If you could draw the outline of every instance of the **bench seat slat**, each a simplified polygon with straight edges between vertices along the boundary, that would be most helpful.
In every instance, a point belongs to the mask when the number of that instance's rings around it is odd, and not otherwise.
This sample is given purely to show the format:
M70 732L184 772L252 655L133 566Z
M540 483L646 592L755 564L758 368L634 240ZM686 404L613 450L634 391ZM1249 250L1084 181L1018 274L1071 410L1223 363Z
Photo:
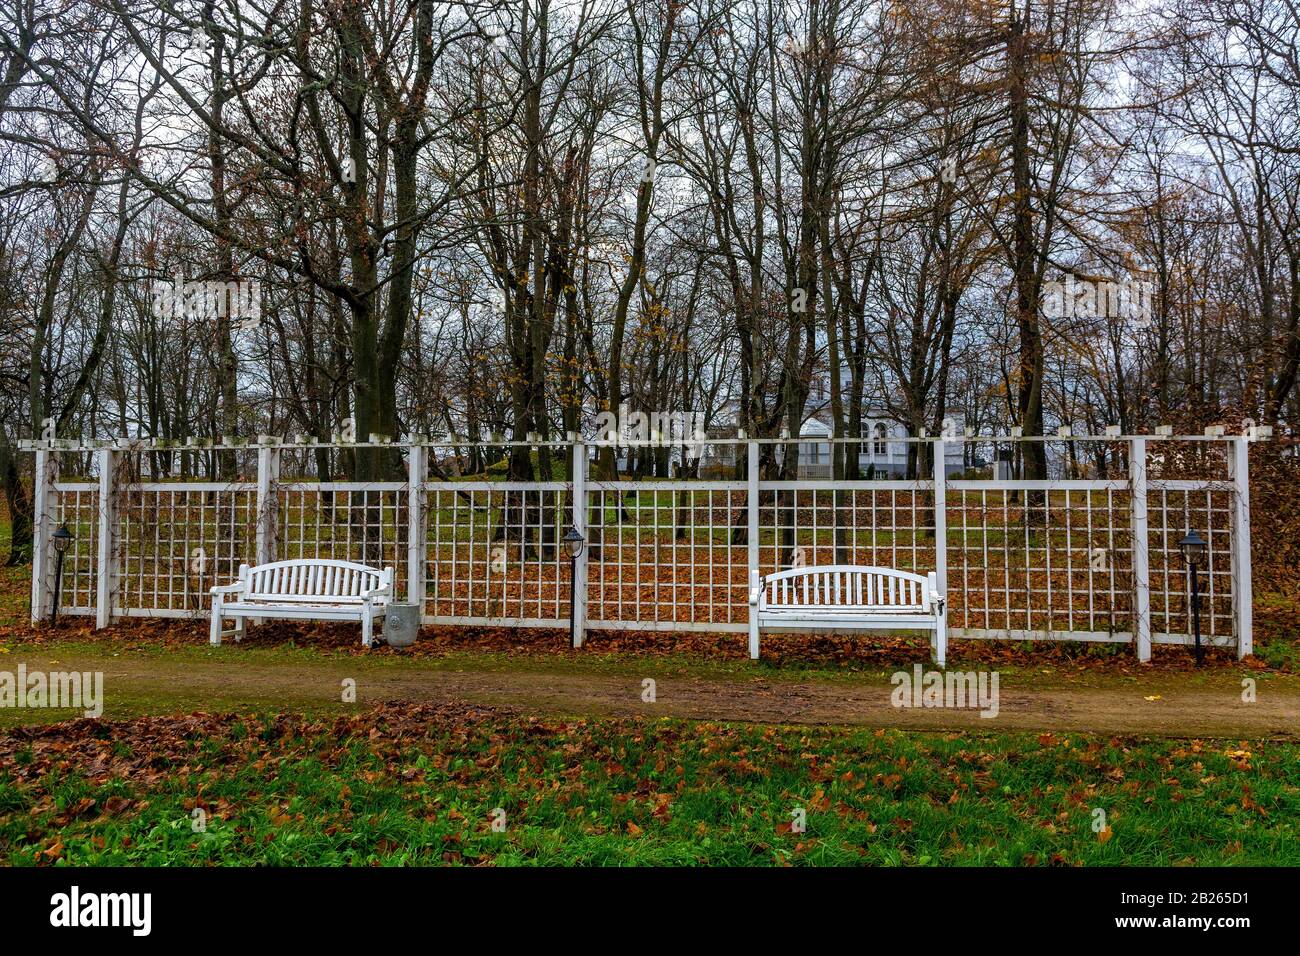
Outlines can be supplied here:
M821 617L850 616L861 614L883 615L894 614L923 614L932 613L919 606L898 607L894 606L846 606L842 608L829 608L825 606L791 606L775 609L766 609L760 612L760 617L781 615L796 616L803 614L815 614Z
M761 619L762 628L772 630L805 627L811 630L902 629L932 629L934 625L934 615L920 614L877 613L873 614L827 616L812 614L788 615L764 615Z
M236 614L240 616L291 619L303 619L358 620L365 613L364 606L360 604L313 604L305 602L291 606L277 606L263 603L247 602L223 604L223 614ZM371 618L381 616L385 613L384 605L372 605L370 610Z
M268 603L282 602L303 603L347 604L358 605L364 603L364 599L356 596L334 595L313 595L307 594L299 595L249 592L244 595L244 600ZM226 606L232 606L231 602L226 602Z

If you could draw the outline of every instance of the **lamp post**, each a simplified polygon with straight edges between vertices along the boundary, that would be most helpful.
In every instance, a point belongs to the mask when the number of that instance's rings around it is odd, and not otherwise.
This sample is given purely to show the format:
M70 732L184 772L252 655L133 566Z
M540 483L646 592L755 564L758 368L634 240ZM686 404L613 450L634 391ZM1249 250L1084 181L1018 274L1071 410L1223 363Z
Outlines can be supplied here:
M1191 604L1196 662L1198 667L1203 665L1203 652L1200 628L1200 602L1198 572L1198 566L1207 551L1207 544L1195 530L1189 530L1187 535L1177 544L1187 564L1190 581Z
M55 586L53 599L52 618L52 623L57 624L58 614L61 597L61 581L64 556L73 539L65 524L61 524L52 534L51 540L56 553Z
M562 540L570 557L570 647L574 646L576 635L576 561L584 546L585 540L575 527L571 526L564 535Z

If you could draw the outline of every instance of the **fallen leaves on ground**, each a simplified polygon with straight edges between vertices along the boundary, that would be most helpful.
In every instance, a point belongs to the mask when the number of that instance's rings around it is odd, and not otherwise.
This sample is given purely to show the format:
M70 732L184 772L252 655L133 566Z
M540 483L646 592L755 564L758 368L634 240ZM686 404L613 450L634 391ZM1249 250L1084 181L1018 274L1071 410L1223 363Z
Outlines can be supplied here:
M680 631L589 631L583 650L571 648L567 628L425 626L411 648L361 647L357 625L319 622L268 621L251 628L240 645L228 640L227 646L258 648L297 646L353 655L377 654L412 657L440 657L461 652L484 652L518 656L564 656L595 654L698 657L703 659L739 661L749 658L745 634ZM1154 647L1152 662L1141 665L1127 648L1058 642L957 641L950 648L949 666L1009 667L1116 674L1148 674L1155 672L1191 672L1197 669L1193 657L1180 647ZM874 671L930 661L928 638L832 633L796 634L764 634L762 660L778 666ZM134 619L117 622L99 631L86 619L66 619L55 626L0 629L0 641L29 647L52 646L69 641L102 645L120 653L148 647L206 646L209 637L206 619ZM1269 669L1261 659L1237 660L1230 649L1208 649L1206 667Z

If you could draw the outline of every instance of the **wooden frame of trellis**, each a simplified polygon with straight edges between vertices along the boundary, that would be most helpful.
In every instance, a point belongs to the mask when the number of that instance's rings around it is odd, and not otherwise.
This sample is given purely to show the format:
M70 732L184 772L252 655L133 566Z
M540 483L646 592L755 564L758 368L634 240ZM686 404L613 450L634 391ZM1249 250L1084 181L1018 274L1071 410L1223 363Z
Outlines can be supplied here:
M65 564L61 613L94 615L99 627L120 616L203 616L208 589L232 576L239 563L321 555L399 567L398 592L422 606L426 623L561 627L569 625L570 571L560 540L571 525L589 541L573 565L576 644L589 628L719 631L741 634L748 630L747 585L752 570L767 573L797 564L856 563L935 573L947 598L951 639L1076 640L1133 643L1140 661L1150 659L1152 644L1188 644L1187 578L1175 545L1188 527L1198 527L1209 541L1202 619L1206 642L1252 652L1248 444L1262 435L1225 435L1215 429L1203 436L944 436L901 439L933 444L931 461L942 462L949 442L1105 441L1125 449L1128 468L1123 476L1037 480L952 478L942 471L927 479L769 480L758 475L763 444L795 445L800 439L710 439L708 444L737 446L738 479L597 480L589 472L594 442L546 442L568 465L567 481L430 480L430 456L468 445L462 440L326 444L331 451L388 446L406 455L406 481L325 483L280 478L281 457L286 449L312 450L319 444L273 440L200 446L203 451L236 450L257 458L255 482L130 481L121 477L126 456L195 450L133 440L28 442L36 460L32 618L47 619L53 602L52 531L66 521L74 537ZM1152 448L1199 449L1222 473L1189 477L1151 476ZM96 474L85 480L61 480L58 459L69 451L94 460ZM491 448L537 447L541 442L493 442Z

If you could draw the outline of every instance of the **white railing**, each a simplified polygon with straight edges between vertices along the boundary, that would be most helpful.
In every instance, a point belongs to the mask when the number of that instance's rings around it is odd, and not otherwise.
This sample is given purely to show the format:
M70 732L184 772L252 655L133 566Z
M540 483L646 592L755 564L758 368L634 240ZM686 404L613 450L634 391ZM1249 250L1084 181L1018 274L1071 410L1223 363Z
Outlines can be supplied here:
M363 483L281 480L281 446L256 447L257 480L232 482L130 481L125 457L151 453L128 447L94 448L93 478L67 482L58 476L59 447L36 447L37 504L32 619L48 618L53 599L52 529L65 524L73 536L63 564L60 613L94 615L99 627L120 616L206 616L210 587L233 580L240 564L312 556L398 568L396 593L422 606L426 623L563 627L569 620L571 569L561 538L574 525L588 542L575 564L577 642L588 628L697 630L742 633L748 629L747 587L752 569L764 574L796 566L852 564L938 574L953 639L1076 640L1133 643L1144 661L1153 643L1189 643L1188 580L1177 542L1194 526L1209 543L1202 586L1202 635L1211 644L1252 649L1247 438L1221 438L1206 447L1218 449L1221 474L1195 478L1154 477L1149 443L1177 438L1125 437L1129 470L1125 477L1049 480L855 480L758 478L760 442L739 442L740 480L595 480L589 474L591 446L579 442L553 446L575 481L431 480L429 458L446 445L406 444L407 480ZM933 461L944 461L944 438L934 441Z

